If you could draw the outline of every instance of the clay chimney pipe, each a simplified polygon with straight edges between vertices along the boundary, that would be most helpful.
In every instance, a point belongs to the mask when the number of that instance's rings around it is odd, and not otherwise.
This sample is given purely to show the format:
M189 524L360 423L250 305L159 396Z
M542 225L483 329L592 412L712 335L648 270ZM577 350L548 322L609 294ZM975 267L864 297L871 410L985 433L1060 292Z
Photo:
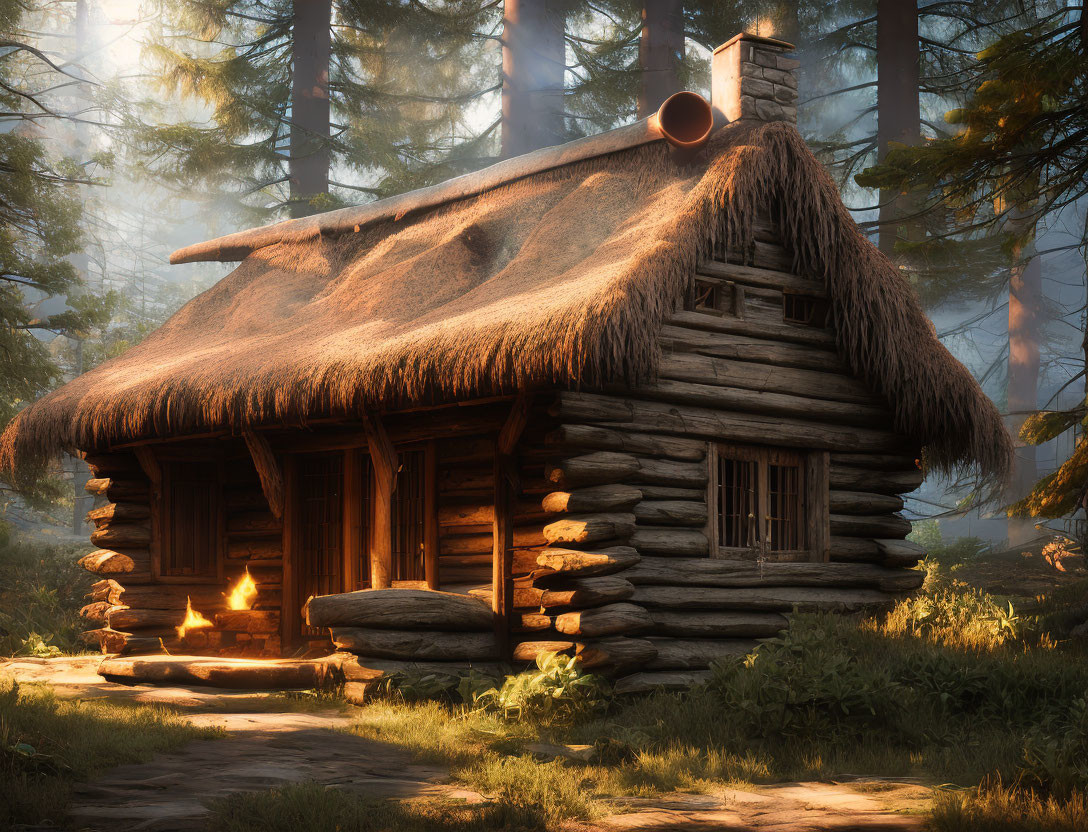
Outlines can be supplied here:
M673 147L693 153L707 143L713 129L714 121L711 106L701 95L688 91L683 91L674 94L664 101L658 111L650 117L650 125L658 131Z

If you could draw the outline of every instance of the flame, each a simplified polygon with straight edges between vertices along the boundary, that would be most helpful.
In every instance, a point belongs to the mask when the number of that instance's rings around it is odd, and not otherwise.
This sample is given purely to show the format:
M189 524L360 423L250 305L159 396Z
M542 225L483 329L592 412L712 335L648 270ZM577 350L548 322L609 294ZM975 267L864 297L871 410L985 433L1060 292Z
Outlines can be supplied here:
M244 574L233 588L227 600L229 610L249 610L256 599L258 592L255 582L250 575L247 567Z
M200 613L193 609L191 603L191 598L187 596L187 604L185 617L181 625L175 628L179 639L184 639L188 630L215 626Z

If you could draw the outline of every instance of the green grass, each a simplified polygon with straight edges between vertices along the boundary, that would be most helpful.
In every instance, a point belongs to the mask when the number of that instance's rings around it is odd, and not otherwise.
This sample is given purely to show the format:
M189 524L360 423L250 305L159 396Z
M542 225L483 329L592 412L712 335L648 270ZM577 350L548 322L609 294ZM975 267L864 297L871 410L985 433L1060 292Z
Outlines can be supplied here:
M1082 832L1088 828L1088 802L1083 793L1075 794L1064 800L1049 796L1041 796L1035 791L997 786L981 786L976 789L938 792L928 826L934 832Z
M938 565L930 564L926 592L880 619L861 620L829 615L797 615L789 636L769 642L745 659L720 665L710 685L683 693L662 693L610 701L607 711L562 725L524 717L514 720L452 702L378 701L359 712L351 731L410 749L421 759L449 767L456 780L483 793L503 797L531 787L550 829L568 820L589 820L608 810L609 796L647 796L675 790L715 793L732 784L845 777L849 775L916 778L931 784L948 784L970 790L943 793L935 817L950 830L961 816L963 829L1062 829L1082 815L1088 778L1088 666L1083 646L1055 642L1001 601L955 584ZM594 745L598 752L593 764L538 761L524 747L535 741ZM978 791L979 783L1016 783L1002 792Z
M91 627L78 615L95 578L77 565L79 556L91 550L89 546L66 546L12 541L5 530L0 526L0 656L29 655L46 656L86 652L86 647L79 639L80 633Z
M194 739L208 739L223 736L218 729L196 728L178 714L163 708L106 700L85 701L56 698L50 688L39 685L20 686L0 678L0 795L0 829L20 824L62 823L73 783L85 780L110 767L145 760L155 753L174 749Z

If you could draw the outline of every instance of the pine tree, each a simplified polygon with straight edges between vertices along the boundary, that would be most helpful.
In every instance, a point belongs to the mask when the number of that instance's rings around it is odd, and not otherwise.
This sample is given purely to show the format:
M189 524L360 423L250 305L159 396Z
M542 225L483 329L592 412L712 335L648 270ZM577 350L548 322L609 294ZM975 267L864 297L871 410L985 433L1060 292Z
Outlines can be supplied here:
M493 32L498 17L493 5L482 0L449 0L406 4L393 0L180 0L162 0L163 32L151 50L167 93L211 109L210 118L191 117L172 124L163 109L150 129L140 123L149 119L146 109L129 123L141 138L149 175L190 192L204 193L217 210L239 214L243 222L261 222L289 207L295 216L429 184L493 160L495 123L476 130L469 118L472 108L498 90L498 65Z
M0 187L0 425L6 424L21 408L61 380L61 369L41 336L61 334L77 336L108 319L110 299L80 295L80 275L68 258L79 249L79 204L73 189L85 176L73 160L53 157L45 148L46 126L71 117L52 103L48 89L60 83L81 83L80 76L64 71L35 44L35 35L23 28L23 19L38 10L18 0L0 0L0 36L6 48L0 59ZM12 481L25 498L40 500L57 496L56 487L41 471L21 471ZM39 314L36 310L50 306L45 300L67 297L67 307L52 314Z

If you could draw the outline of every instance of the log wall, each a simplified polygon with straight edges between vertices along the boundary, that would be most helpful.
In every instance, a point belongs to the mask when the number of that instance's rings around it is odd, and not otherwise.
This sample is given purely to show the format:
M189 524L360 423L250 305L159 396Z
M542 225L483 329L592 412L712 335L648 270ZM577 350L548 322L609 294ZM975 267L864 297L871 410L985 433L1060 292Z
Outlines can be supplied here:
M588 664L621 677L620 690L640 690L700 680L714 659L743 652L785 627L791 610L865 611L884 607L921 584L922 574L909 568L925 553L904 539L911 526L900 514L903 494L921 485L917 446L893 431L889 406L852 375L837 351L831 330L783 323L783 289L821 294L820 286L785 272L786 252L764 239L749 266L717 260L700 266L700 279L718 283L731 304L724 314L677 310L661 331L663 355L659 379L636 386L558 392L549 411L555 424L544 440L550 456L543 473L553 490L544 496L546 548L539 550L533 584L542 591L539 607L523 609L515 658L530 659L541 650L559 649L585 656ZM766 563L717 556L711 549L707 454L717 441L829 453L830 562Z

